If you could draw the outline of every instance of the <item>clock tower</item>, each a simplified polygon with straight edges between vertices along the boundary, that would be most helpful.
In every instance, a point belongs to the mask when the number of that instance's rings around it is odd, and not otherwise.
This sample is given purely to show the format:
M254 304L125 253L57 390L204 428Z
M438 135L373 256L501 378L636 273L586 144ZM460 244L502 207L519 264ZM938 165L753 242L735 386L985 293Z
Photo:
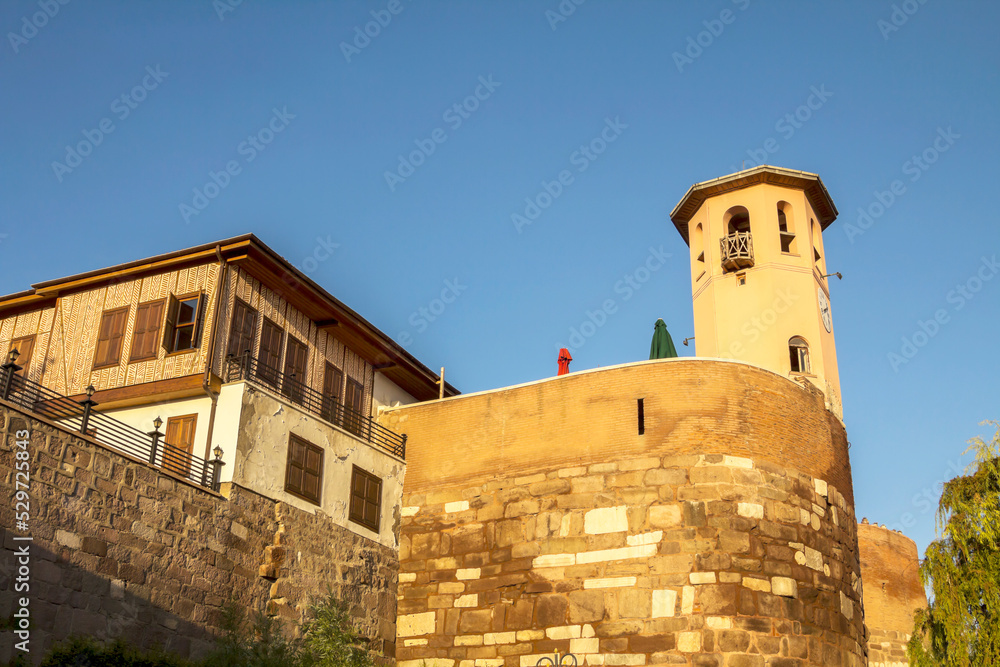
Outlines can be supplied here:
M822 233L839 214L821 179L815 174L764 165L693 185L671 213L671 219L690 249L696 351L698 356L725 358L749 362L802 382L810 382L825 394L828 408L840 417L842 412L829 287Z

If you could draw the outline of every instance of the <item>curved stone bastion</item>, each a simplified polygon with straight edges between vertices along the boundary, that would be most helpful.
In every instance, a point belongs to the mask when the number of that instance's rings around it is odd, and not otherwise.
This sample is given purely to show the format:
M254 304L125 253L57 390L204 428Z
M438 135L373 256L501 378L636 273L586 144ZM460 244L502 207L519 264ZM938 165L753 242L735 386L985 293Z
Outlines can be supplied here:
M919 574L920 560L915 542L901 533L864 521L858 527L858 538L863 577L863 591L866 625L869 631L868 650L870 667L907 667L906 646L913 630L915 611L927 607L927 599Z
M401 667L523 667L555 652L573 653L581 665L865 665L858 544L847 440L843 424L825 408L822 392L758 367L729 361L687 358L637 363L567 375L523 385L387 410L380 419L409 438L401 523L397 658Z

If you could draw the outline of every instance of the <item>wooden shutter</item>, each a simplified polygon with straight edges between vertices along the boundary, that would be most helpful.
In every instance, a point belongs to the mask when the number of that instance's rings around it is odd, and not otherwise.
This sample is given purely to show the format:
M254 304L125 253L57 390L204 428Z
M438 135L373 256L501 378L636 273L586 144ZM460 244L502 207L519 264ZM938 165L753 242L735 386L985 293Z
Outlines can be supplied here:
M279 326L267 318L264 318L261 336L257 375L262 380L274 386L278 385L282 348L282 341L284 333Z
M139 305L137 309L134 334L130 356L130 361L138 361L156 358L160 330L162 323L162 318L165 301L160 300Z
M304 343L289 335L288 337L285 358L283 393L293 401L301 403L304 395L304 386L307 382L307 362L308 348Z
M363 385L352 378L348 378L346 383L345 404L346 409L344 416L344 426L350 431L360 436L363 436L366 422L365 416L362 412L363 396Z
M164 441L166 445L163 450L162 457L163 467L175 473L186 477L190 474L194 437L197 418L196 414L168 418L166 433Z
M99 328L93 368L97 369L117 365L119 362L126 321L129 308L125 307L119 309L103 312Z
M343 382L343 372L327 361L325 367L323 393L322 416L329 421L339 424L339 411L338 406L340 402L340 398Z
M236 299L233 312L229 339L227 349L227 353L241 358L248 351L252 353L254 337L256 330L257 312L240 299Z
M350 510L349 515L350 520L360 524L376 532L379 531L381 506L381 479L354 465L352 477Z
M9 352L16 349L19 354L16 363L23 368L17 372L17 375L22 376L26 375L31 360L35 339L35 335L31 335L13 340L10 346L7 357L4 361L9 360Z
M285 490L291 494L296 495L316 504L320 504L323 460L323 449L291 433L289 440Z
M176 320L178 309L178 301L176 297L171 294L168 299L166 320L164 325L163 346L169 354L173 352L174 338Z

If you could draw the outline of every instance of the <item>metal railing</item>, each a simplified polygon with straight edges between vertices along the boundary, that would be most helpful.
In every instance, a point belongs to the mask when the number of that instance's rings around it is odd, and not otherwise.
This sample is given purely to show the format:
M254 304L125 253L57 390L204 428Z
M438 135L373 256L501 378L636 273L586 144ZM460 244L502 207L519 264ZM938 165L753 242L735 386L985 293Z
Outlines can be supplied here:
M400 458L405 458L407 436L398 434L379 424L367 416L343 404L337 397L326 395L295 378L293 374L287 375L253 357L248 352L239 356L228 354L223 378L227 382L247 380L300 406L305 410Z
M6 363L0 366L0 398L29 411L93 438L103 445L147 462L152 466L165 470L205 487L218 491L222 450L216 447L216 460L208 461L162 441L164 434L158 431L163 422L157 417L153 422L154 430L146 433L109 415L92 410L98 403L93 400L94 386L87 387L87 398L79 402L51 390L16 373L23 368L16 364L17 350L12 350Z
M754 259L751 232L734 232L720 239L722 267L726 270L733 270L752 267L754 263Z

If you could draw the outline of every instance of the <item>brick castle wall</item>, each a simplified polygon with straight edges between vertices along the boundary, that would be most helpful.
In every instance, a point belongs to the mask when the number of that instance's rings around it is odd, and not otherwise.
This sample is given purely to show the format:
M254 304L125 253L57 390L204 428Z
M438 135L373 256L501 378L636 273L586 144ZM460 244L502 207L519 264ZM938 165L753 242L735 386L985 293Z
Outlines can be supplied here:
M157 644L185 656L201 656L210 646L226 602L232 600L249 609L265 610L287 620L299 620L311 597L324 594L328 585L350 605L364 632L392 652L395 636L397 552L338 526L321 514L311 514L231 484L222 490L227 497L190 484L0 402L0 495L10 500L0 506L0 526L4 548L0 561L0 617L9 618L19 597L28 596L31 619L31 657L37 662L52 643L77 633L101 639L123 637L144 646ZM30 591L15 594L17 541L13 497L15 489L15 433L22 428L30 431L31 475L30 500ZM0 662L13 656L13 646L6 641L0 645Z
M409 464L404 489L397 658L406 667L527 667L553 651L571 652L587 665L865 665L856 525L844 428L824 408L823 396L770 372L740 364L702 360L645 363L567 376L520 387L393 409L382 416L398 431L408 433ZM636 399L644 398L645 433L638 435Z
M927 607L927 598L919 577L919 559L917 547L913 540L898 532L873 524L863 523L858 526L858 541L862 569L865 621L869 631L868 648L871 667L903 667L907 666L906 647L913 629L914 611Z

